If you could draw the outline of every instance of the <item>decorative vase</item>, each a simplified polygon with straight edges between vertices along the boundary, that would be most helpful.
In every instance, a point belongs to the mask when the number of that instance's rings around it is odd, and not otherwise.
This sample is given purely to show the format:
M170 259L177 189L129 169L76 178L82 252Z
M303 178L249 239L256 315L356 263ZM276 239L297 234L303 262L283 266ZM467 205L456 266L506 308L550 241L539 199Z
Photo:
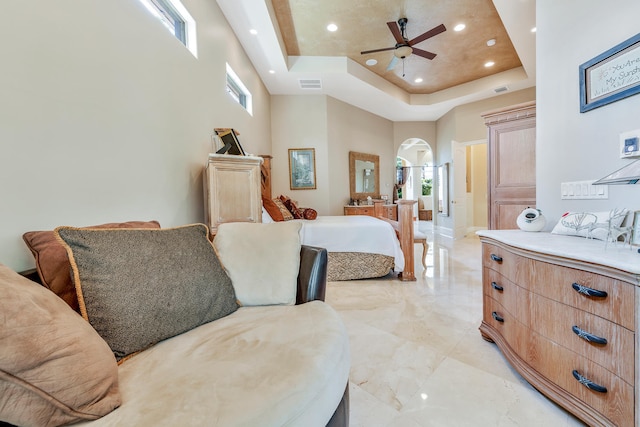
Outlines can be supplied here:
M533 232L537 232L542 230L546 224L546 220L539 209L531 208L526 208L517 218L517 224L520 229L524 231Z

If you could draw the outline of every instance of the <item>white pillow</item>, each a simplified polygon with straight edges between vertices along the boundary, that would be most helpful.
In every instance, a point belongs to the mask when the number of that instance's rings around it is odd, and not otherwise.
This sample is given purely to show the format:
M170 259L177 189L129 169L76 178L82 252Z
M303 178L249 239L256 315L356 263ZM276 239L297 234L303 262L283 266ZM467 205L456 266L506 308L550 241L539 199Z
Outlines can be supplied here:
M244 306L275 305L294 305L296 300L297 280L299 269L301 242L299 233L302 225L298 220L288 222L258 223L225 223L220 225L213 242L222 264L231 280L239 303Z
M628 210L626 209L601 212L568 212L563 215L550 233L554 234L569 235L594 238L601 240L607 240L609 223L609 219L613 216L611 223L612 226L619 227L625 218Z
M267 210L263 207L262 208L262 223L271 223L275 222L270 215Z

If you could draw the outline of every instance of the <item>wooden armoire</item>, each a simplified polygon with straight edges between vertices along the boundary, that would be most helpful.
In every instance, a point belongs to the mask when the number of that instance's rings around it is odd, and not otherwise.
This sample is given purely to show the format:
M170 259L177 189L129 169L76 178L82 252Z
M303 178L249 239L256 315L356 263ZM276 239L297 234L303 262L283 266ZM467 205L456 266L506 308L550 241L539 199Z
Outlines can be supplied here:
M487 112L483 114L488 133L487 139L488 155L488 209L489 229L517 229L516 219L523 210L529 207L536 208L536 108L534 101Z
M260 157L222 154L210 154L205 170L204 179L205 205L205 217L212 235L216 235L218 226L222 223L231 222L247 222L260 223L262 218L261 181L261 166L264 160Z

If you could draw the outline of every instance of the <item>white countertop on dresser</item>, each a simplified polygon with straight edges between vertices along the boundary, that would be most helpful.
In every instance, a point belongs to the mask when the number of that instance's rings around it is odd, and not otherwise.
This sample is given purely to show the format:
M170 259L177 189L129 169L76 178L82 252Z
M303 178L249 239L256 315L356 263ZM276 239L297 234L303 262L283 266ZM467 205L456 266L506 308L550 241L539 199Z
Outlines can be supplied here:
M527 232L520 230L481 230L476 232L477 236L490 238L511 246L546 254L575 259L595 264L604 265L634 274L640 274L640 254L637 246L632 247L628 245L608 243L605 250L605 242L600 240L588 239L582 237L558 235L545 232Z

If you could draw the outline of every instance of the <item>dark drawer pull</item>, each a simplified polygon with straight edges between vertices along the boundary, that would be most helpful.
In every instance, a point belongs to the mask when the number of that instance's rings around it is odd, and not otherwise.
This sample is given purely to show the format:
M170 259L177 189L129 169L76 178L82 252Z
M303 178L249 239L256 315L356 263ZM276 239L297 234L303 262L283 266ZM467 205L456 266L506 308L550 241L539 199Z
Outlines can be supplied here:
M503 259L500 256L493 254L490 255L491 260L492 260L498 263L502 263Z
M573 370L572 372L575 379L579 381L582 384L591 390L602 393L606 393L607 392L607 388L603 386L597 384L583 376L579 374L577 370Z
M591 334L581 329L577 326L573 325L572 328L573 332L581 338L589 342L591 342L597 344L606 345L607 343L607 339Z
M491 284L492 288L498 291L502 292L504 289L503 287L499 285L495 282L491 282Z
M605 298L608 296L607 292L594 289L581 285L577 283L573 283L572 285L573 289L579 293L590 297Z
M493 313L492 311L492 316L495 320L499 322L504 323L504 318L497 314L498 313L494 311Z

